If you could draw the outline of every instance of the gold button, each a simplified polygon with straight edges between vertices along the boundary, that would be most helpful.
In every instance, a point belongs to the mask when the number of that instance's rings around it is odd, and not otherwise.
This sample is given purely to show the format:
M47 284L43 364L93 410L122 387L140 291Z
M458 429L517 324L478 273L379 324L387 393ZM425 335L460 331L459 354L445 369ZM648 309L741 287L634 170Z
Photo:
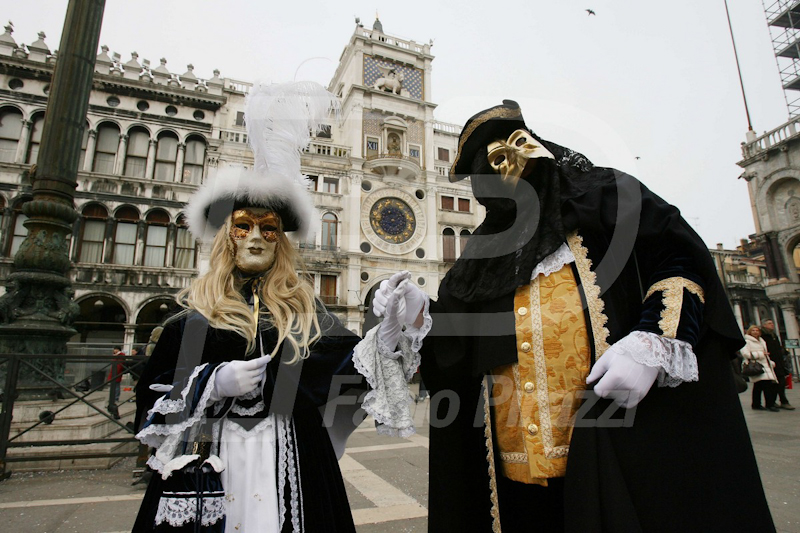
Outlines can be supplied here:
M523 352L529 352L531 349L531 344L528 342L523 342L520 347Z
M536 435L538 433L538 429L539 429L537 425L532 423L533 424L529 424L527 427L528 432L532 435Z
M518 314L522 316L526 315L528 311L529 310L525 307L520 307L518 310Z
M530 393L531 393L534 391L535 387L533 383L529 381L524 384L524 388L525 392Z

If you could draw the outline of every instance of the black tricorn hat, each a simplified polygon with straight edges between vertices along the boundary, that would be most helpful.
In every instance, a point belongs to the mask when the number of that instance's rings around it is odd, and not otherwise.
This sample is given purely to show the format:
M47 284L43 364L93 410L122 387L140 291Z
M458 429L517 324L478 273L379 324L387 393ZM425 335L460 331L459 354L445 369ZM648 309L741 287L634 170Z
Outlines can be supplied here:
M507 138L510 134L519 129L524 129L529 131L525 123L518 103L512 100L503 100L502 104L482 111L471 117L466 123L459 138L458 151L450 171L449 182L455 182L463 179L470 175L472 162L478 150L486 150L486 146L494 140Z

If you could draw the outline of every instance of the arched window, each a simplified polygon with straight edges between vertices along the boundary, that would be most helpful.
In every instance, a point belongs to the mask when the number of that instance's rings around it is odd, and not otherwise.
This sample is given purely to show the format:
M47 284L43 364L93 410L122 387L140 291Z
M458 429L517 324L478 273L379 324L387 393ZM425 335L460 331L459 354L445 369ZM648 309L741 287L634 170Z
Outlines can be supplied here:
M41 142L44 123L44 114L39 112L33 119L30 132L30 137L26 159L26 164L33 164L37 162L39 148Z
M165 263L167 240L167 232L170 219L169 215L163 210L154 210L146 215L147 228L145 240L144 261L144 266L155 267L164 267Z
M155 173L155 179L159 181L173 181L174 179L177 154L178 139L176 135L170 132L163 132L158 137L158 142L156 154Z
M12 222L12 237L9 249L9 257L14 257L27 235L27 229L24 225L24 223L28 218L22 211L22 205L29 200L27 200L17 204L14 208Z
M456 258L455 249L455 235L454 231L450 228L445 228L443 231L443 261L446 262L451 263L455 262Z
M134 265L137 228L137 223L139 219L139 214L133 207L125 206L118 209L115 215L116 223L114 238L114 252L112 262L116 264Z
M189 138L186 144L184 165L183 172L183 183L199 184L202 182L203 170L206 147L205 141L201 138L194 136Z
M106 223L108 216L107 210L102 206L98 204L89 204L83 208L82 213L84 218L79 251L79 261L87 263L102 263Z
M123 175L133 177L144 178L146 170L147 158L150 136L148 131L143 128L133 128L129 133L124 170Z
M113 174L116 155L118 149L120 132L118 127L114 124L110 123L103 123L97 130L96 146L93 164L93 171L108 174Z
M468 241L471 235L470 231L465 229L460 232L460 254L463 254Z
M196 253L196 240L189 231L183 215L181 215L177 222L175 242L175 248L173 266L176 268L187 269L191 269L195 267Z
M22 113L18 110L14 108L5 108L0 111L0 162L14 162L18 144L22 130Z
M321 248L324 250L335 250L337 247L337 231L338 221L336 216L331 213L325 213L322 218L322 239Z

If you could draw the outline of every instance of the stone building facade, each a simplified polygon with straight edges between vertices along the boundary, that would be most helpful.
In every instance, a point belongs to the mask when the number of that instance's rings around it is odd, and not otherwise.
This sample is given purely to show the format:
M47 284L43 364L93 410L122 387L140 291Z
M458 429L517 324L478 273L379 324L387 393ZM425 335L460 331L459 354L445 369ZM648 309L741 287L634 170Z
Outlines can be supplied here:
M189 64L183 74L169 71L165 58L156 66L133 52L128 62L104 45L97 58L75 197L79 218L75 223L70 250L73 266L70 275L81 312L76 322L77 342L133 345L145 342L150 332L174 306L174 295L207 267L207 250L187 232L183 210L192 192L224 166L252 166L243 114L249 82L224 78L215 70L210 78L200 79ZM298 245L321 300L354 331L361 331L365 310L377 285L397 270L411 270L414 282L432 294L485 213L472 197L469 183L449 184L446 174L456 150L460 127L435 121L431 95L431 47L386 35L377 20L372 30L357 24L328 88L342 98L342 117L314 139L302 157L302 169L313 181L311 192L319 217L314 238ZM43 33L31 45L17 44L10 26L0 38L0 280L13 270L13 258L26 233L21 206L31 198L30 168L36 161L56 54L49 49Z
M800 296L800 215L800 128L797 117L758 138L752 131L742 146L743 158L738 164L745 170L740 177L747 182L756 232L751 238L763 254L765 270L768 279L765 290L770 301L779 306L785 327L786 338L800 339L800 330L797 322L798 300Z

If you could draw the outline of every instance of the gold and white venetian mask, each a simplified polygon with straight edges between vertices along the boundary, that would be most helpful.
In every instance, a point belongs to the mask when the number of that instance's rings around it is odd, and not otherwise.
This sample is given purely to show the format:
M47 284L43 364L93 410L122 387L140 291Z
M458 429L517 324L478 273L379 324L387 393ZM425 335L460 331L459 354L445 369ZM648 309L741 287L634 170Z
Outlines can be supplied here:
M522 175L529 161L533 159L542 158L555 159L552 153L548 150L527 131L520 129L515 131L504 141L494 141L487 146L488 154L488 160L493 169L499 172L503 181L510 184L515 183Z
M245 274L258 274L267 271L274 262L277 245L281 232L281 224L280 217L275 213L264 208L254 207L243 208L232 212L229 236L234 248L234 262L241 272Z

